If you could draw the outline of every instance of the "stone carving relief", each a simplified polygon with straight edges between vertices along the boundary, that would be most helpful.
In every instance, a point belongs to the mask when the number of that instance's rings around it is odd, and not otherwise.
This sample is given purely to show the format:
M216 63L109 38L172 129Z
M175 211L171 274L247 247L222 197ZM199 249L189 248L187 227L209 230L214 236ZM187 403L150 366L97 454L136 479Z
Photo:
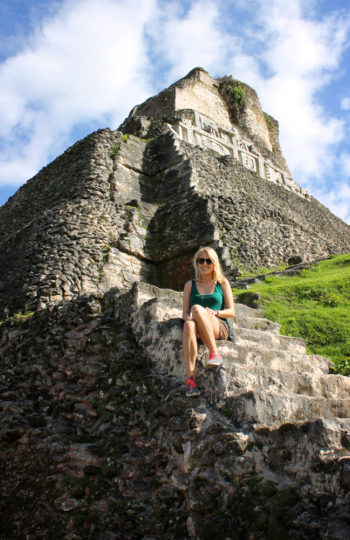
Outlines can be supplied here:
M204 148L208 148L220 154L221 155L232 155L228 148L223 145L218 143L214 140L207 137L202 137L202 144Z
M208 149L220 155L229 155L241 162L244 167L255 172L260 176L295 193L300 196L306 198L310 198L309 192L298 185L295 181L262 156L256 149L250 140L242 138L239 133L234 130L229 130L216 124L209 118L195 111L191 120L182 120L176 125L171 126L173 131L175 131L178 137L188 143Z
M219 129L220 136L222 140L226 143L230 144L231 145L233 144L233 140L232 136L230 136L227 132L220 130Z
M258 172L257 163L257 159L248 154L244 152L239 152L240 160L243 165L247 168L254 171L254 172Z
M244 151L248 151L248 147L246 143L244 141L240 140L238 143L238 148Z

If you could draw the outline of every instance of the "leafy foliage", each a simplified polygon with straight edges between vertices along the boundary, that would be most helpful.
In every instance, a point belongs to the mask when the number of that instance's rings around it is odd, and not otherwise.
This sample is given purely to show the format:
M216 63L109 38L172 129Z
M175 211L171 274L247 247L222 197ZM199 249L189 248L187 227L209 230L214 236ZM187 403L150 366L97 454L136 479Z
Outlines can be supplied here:
M229 89L231 103L240 106L240 107L244 105L245 99L245 92L243 88L239 85L238 86L234 86Z
M246 98L246 93L242 84L241 81L229 79L225 79L220 83L219 88L220 93L222 94L229 106L234 116L244 109Z

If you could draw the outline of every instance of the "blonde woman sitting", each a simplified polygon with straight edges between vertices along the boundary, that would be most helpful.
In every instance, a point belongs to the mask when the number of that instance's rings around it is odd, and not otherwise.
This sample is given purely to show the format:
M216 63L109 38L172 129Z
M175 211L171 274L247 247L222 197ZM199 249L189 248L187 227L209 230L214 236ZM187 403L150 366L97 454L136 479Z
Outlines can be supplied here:
M201 247L193 257L193 264L195 272L195 279L189 281L185 284L183 296L183 318L185 322L183 332L183 350L186 367L186 396L191 397L200 395L194 374L198 349L197 339L200 338L207 347L209 352L209 357L205 367L211 369L222 365L222 357L218 352L216 340L228 340L229 333L228 324L226 318L235 316L234 303L230 284L223 274L217 253L211 247Z

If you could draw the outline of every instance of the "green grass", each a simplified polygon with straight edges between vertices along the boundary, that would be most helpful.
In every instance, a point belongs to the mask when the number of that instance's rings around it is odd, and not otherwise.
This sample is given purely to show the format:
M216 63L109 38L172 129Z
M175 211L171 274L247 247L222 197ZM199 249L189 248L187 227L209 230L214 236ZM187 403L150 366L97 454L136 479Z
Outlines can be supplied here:
M260 284L253 285L249 290L258 293L261 297L261 304L265 317L281 324L281 334L305 338L308 354L317 354L330 358L334 365L334 372L345 375L350 375L350 254L341 256L333 257L319 263L309 270L303 270L299 276L289 277L268 277ZM233 289L234 295L237 299L243 290Z
M272 268L258 267L253 271L251 270L247 270L247 269L243 267L239 268L240 272L239 278L241 279L246 278L269 274L269 273L277 271L281 271L285 270L288 266L288 264L287 263L283 264L282 263L277 266Z

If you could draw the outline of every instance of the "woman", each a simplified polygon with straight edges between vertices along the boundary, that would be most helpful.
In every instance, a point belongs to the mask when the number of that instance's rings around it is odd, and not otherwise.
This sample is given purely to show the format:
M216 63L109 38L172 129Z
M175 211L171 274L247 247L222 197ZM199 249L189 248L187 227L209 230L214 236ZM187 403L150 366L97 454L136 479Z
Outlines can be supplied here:
M224 277L216 251L209 247L201 247L193 257L193 263L196 279L188 281L185 285L183 296L183 313L181 317L185 320L183 334L183 350L186 367L186 396L196 396L200 395L194 374L198 347L197 338L201 339L209 350L209 358L206 364L207 368L216 368L222 364L222 357L218 352L216 340L228 338L228 326L225 318L234 316L234 305L231 287L228 280Z

